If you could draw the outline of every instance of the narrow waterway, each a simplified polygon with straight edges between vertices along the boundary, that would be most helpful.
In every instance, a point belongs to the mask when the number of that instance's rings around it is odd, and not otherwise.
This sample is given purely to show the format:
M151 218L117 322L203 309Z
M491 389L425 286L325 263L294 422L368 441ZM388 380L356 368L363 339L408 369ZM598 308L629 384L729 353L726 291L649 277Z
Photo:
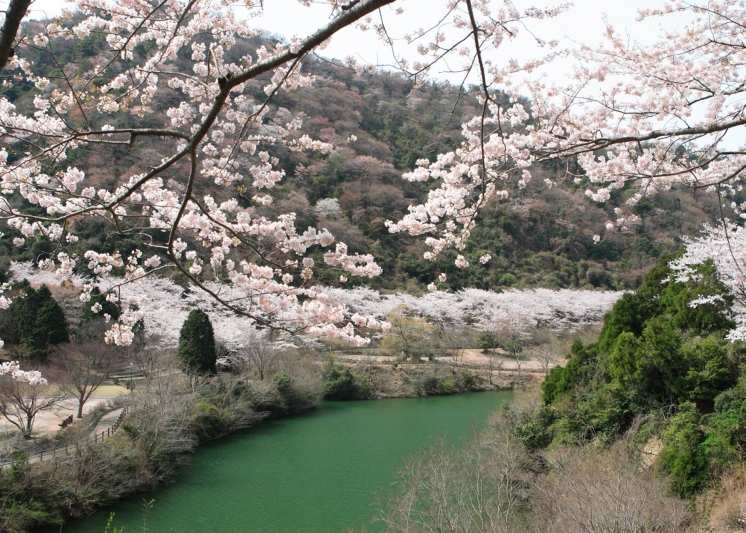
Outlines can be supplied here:
M359 530L364 524L369 532L381 531L381 525L371 523L376 507L376 497L384 495L395 478L397 469L406 457L441 436L455 443L471 435L475 427L481 427L491 412L510 399L510 393L486 392L454 396L419 399L326 403L313 412L302 416L267 422L233 436L200 447L175 482L156 491L126 500L91 517L66 526L63 533L103 533L110 513L115 512L114 525L130 533L141 531L143 499L156 500L147 517L147 531L151 533L344 533L350 527Z

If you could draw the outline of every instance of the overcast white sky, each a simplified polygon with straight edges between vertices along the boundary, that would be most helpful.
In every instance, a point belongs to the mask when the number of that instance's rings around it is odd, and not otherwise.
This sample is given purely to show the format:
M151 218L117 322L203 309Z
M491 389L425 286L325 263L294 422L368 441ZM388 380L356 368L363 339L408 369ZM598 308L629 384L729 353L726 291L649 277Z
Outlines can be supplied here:
M663 0L575 0L574 5L568 12L554 19L532 21L529 30L545 40L558 39L569 46L573 42L598 43L605 32L604 17L620 32L628 32L633 40L650 41L660 36L660 20L648 21L642 24L635 22L638 9L663 4ZM246 23L289 38L295 36L304 37L328 22L328 10L316 8L305 8L296 0L264 0L264 12L262 16L250 20ZM370 32L362 33L353 28L347 28L334 36L329 47L323 53L326 57L342 59L348 56L355 56L362 63L383 64L390 63L390 50ZM419 27L428 27L443 10L433 8L442 4L445 0L401 0L383 10L384 19L390 34L400 36ZM64 7L73 5L60 0L36 0L31 7L33 18L51 17L59 14ZM501 53L508 57L526 58L533 57L542 52L536 50L526 32L524 39L520 39ZM556 5L558 0L513 0L517 7ZM679 24L683 25L683 19L668 19L666 24ZM403 7L404 13L398 16L394 14L394 7ZM451 81L460 82L459 76L450 76ZM440 77L448 77L434 70L433 75ZM7 4L7 0L0 0L0 5ZM421 59L412 55L411 59Z

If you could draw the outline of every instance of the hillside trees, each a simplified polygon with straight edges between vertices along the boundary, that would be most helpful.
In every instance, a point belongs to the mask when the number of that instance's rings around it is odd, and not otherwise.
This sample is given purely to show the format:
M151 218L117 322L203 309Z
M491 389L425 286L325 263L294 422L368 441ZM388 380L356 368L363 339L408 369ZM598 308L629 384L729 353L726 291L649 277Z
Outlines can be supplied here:
M34 257L63 278L84 262L94 277L123 272L129 282L170 268L233 311L266 326L365 343L354 328L379 329L381 324L367 316L348 321L343 308L328 305L317 281L330 270L346 276L373 277L382 271L370 254L337 242L328 227L304 229L291 211L265 216L261 207L273 203L273 191L288 172L283 157L295 152L313 152L332 161L334 147L323 139L323 123L317 140L301 132L301 118L269 105L285 91L308 86L313 81L301 72L301 61L344 27L373 28L387 40L385 24L373 21L378 9L403 2L378 0L310 5L310 9L331 9L331 20L305 38L250 51L246 43L258 33L219 0L120 3L113 0L81 1L79 14L33 24L4 70L34 95L21 104L0 98L0 119L5 143L0 171L3 199L0 208L16 248L43 246ZM432 159L421 157L421 143L407 144L406 124L392 128L404 134L394 144L396 165L418 164L405 178L414 182L432 181L426 200L387 225L390 231L425 236L426 260L447 254L456 269L479 268L474 260L489 262L490 254L466 250L480 213L490 201L509 196L509 182L525 188L537 164L554 164L597 204L620 194L627 202L607 224L608 231L628 230L638 217L633 210L645 196L677 184L706 187L732 200L740 213L739 184L745 161L742 150L725 146L722 139L746 125L739 103L742 73L740 37L745 15L740 5L714 1L702 6L677 1L643 16L662 16L671 11L692 14L687 29L644 47L621 38L610 27L606 45L577 49L577 79L550 84L530 76L545 60L492 61L493 51L522 32L530 20L556 16L568 6L518 9L511 3L463 0L446 4L442 20L432 31L408 36L421 43L421 62L397 61L419 83L435 63L451 60L477 76L481 87L473 118L465 117L462 146ZM118 252L89 249L79 258L64 248L80 238L75 220L104 220L122 238ZM128 344L138 318L134 307L122 304L123 311L107 336L109 343ZM133 164L123 171L119 167L75 165L81 151L95 152L97 159L125 153ZM387 158L385 145L369 141L368 155ZM330 190L327 176L310 176L320 188L318 200ZM608 284L605 277L591 271L584 273L594 285ZM28 59L39 54L50 59L43 68ZM603 255L615 253L597 234ZM249 13L260 13L262 3L248 2ZM89 60L106 42L97 62ZM365 70L351 58L348 66Z
M539 427L550 442L560 443L586 442L596 439L606 443L613 442L629 431L642 443L655 436L661 437L662 447L657 466L663 474L670 477L673 488L680 496L689 497L704 489L726 469L738 463L746 452L746 441L741 417L744 411L744 345L727 339L733 327L727 302L733 302L725 285L712 277L713 263L691 265L687 279L676 281L677 269L664 257L636 293L623 296L606 317L598 342L585 346L578 341L573 345L565 366L552 368L542 386L545 407L552 415Z
M62 308L52 296L49 289L45 284L35 290L26 280L18 285L18 295L14 299L5 321L2 333L9 341L20 346L28 357L40 361L46 361L50 348L66 341L70 338L66 317Z
M693 15L687 30L645 47L622 38L609 28L607 44L595 50L583 46L575 56L580 63L577 83L537 84L529 90L532 98L528 105L517 104L507 109L491 99L488 90L484 91L485 120L475 119L466 128L467 143L462 149L440 157L437 162L421 161L420 168L404 176L413 181L440 180L438 188L430 192L428 200L390 228L419 235L436 231L440 237L428 239L429 258L452 246L462 247L475 226L475 215L490 197L505 195L500 184L515 174L525 184L531 177L530 165L536 161L576 156L579 170L571 173L578 185L587 185L586 195L596 202L606 202L615 192L632 186L638 190L627 200L627 209L619 209L615 220L607 222L607 230L626 229L638 219L631 209L646 195L679 184L707 187L733 197L737 210L744 152L725 148L723 138L745 124L738 101L742 63L738 58L744 8L729 2L709 2L704 5L672 1L660 10L645 10L644 16L659 16L674 11ZM495 66L484 68L483 79L493 79L506 72ZM503 129L507 120L513 125L529 121L528 128ZM508 91L515 101L521 95L515 88ZM701 72L704 82L697 83Z

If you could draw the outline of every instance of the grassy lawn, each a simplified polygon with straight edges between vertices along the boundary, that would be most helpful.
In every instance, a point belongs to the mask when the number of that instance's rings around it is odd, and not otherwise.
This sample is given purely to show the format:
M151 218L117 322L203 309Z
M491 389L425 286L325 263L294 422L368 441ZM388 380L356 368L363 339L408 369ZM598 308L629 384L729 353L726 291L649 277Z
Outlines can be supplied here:
M131 392L123 386L117 385L101 385L92 395L92 397L113 397L123 395L127 395Z

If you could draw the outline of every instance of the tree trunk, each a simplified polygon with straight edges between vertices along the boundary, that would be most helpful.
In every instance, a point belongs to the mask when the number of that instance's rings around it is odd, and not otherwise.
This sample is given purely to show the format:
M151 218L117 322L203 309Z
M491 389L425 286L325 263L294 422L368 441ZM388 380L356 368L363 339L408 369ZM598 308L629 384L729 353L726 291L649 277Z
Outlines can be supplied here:
M24 429L23 434L24 439L30 439L31 437L31 431L33 423L33 416L27 416L25 431Z

